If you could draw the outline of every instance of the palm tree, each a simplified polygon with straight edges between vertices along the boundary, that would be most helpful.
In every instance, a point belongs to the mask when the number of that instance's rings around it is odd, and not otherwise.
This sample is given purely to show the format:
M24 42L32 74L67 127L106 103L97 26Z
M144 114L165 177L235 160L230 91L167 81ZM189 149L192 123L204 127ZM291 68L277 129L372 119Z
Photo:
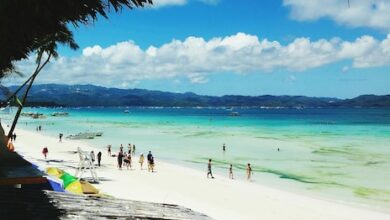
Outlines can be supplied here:
M55 59L58 55L57 50L57 44L62 44L66 45L72 49L77 49L78 46L73 37L73 33L69 30L68 25L71 24L77 27L81 24L85 25L96 21L99 15L107 19L107 13L112 7L116 13L120 11L125 7L132 9L135 7L143 7L145 3L152 4L152 0L65 0L61 1L43 0L3 0L0 6L0 47L0 79L12 73L18 73L15 68L12 62L27 58L31 52L35 52L37 57L36 61L37 65L34 71L27 81L22 86L9 96L5 103L14 98L18 105L18 109L8 134L8 138L12 135L30 90L37 76L50 60L53 56ZM26 87L20 102L16 94L21 91L24 86Z
M0 79L10 73L14 72L15 68L12 62L27 58L29 54L37 50L44 39L48 36L62 32L70 34L69 25L77 27L80 25L87 25L92 23L97 20L99 16L106 18L109 11L119 12L124 8L129 8L142 7L146 4L152 4L152 0L64 0L60 1L46 0L2 0L0 6L0 75Z
M10 138L16 126L17 122L22 110L27 98L29 92L32 86L34 81L39 73L46 65L50 60L53 56L54 58L58 57L57 48L57 43L68 45L71 49L77 49L78 47L74 40L71 32L60 32L50 36L48 36L41 41L36 52L37 57L36 60L37 65L33 73L29 78L24 84L24 85L28 84L25 90L21 102L17 97L15 92L13 95L17 101L18 105L18 109L8 134L8 138ZM46 55L46 58L43 56Z

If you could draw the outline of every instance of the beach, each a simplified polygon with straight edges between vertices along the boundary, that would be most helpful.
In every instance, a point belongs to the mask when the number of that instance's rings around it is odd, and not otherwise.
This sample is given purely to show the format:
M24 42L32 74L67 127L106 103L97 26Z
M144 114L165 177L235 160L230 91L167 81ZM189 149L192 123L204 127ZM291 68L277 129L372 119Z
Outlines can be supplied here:
M206 179L206 163L204 172L194 169L156 160L156 172L152 173L147 171L144 163L145 169L141 171L138 162L138 157L133 158L133 167L130 171L125 168L119 170L116 165L117 158L107 156L107 151L93 146L85 142L64 139L61 144L57 138L37 132L17 129L17 139L15 143L16 151L28 160L43 170L47 167L59 167L74 175L79 158L75 152L79 146L85 151L94 150L95 154L102 150L102 166L97 168L97 173L101 181L95 185L104 194L119 198L144 201L175 204L182 205L210 216L215 219L352 219L390 219L390 214L360 207L354 207L338 202L310 197L246 181L242 179L230 180L227 176L215 175L215 179ZM45 161L41 152L45 145L49 150L47 161ZM90 177L90 173L86 172L84 177ZM112 153L117 153L115 146Z

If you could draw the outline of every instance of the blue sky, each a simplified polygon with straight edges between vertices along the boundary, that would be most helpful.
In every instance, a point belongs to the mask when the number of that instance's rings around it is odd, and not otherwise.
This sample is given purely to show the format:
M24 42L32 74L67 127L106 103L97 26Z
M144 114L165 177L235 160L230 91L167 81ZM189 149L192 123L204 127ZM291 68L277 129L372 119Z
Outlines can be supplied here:
M351 0L351 7L348 9L347 0L329 0L326 4L319 0L306 1L302 0L270 0L266 1L252 0L233 1L228 0L155 0L156 5L145 9L125 10L119 14L111 13L108 20L101 18L95 24L74 29L75 38L80 47L76 52L60 46L60 58L52 62L39 79L39 83L55 83L84 84L91 83L110 87L129 88L141 88L177 92L194 92L199 94L216 95L234 94L251 95L299 95L349 98L364 94L390 94L390 88L390 7L390 2L385 0ZM25 61L20 64L20 69L27 71L33 67L31 61Z

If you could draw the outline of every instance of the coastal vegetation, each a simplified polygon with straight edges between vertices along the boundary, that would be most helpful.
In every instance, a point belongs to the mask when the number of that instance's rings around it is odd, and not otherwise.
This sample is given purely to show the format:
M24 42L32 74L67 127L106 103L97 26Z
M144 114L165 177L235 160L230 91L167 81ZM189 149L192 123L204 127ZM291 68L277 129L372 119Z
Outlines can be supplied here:
M346 108L353 107L370 108L374 107L379 108L390 107L390 95L385 95L381 96L375 95L363 95L350 99L325 98L319 97L293 96L275 96L271 95L251 96L234 95L214 96L198 95L194 93L176 93L138 89L129 89L107 88L99 86L89 85L69 85L47 84L33 86L26 105L31 106L123 106L153 106L176 107L194 107L198 106L209 107L221 107L225 106L248 107L253 107L276 108L280 107L287 108ZM18 88L15 86L8 88L12 91Z

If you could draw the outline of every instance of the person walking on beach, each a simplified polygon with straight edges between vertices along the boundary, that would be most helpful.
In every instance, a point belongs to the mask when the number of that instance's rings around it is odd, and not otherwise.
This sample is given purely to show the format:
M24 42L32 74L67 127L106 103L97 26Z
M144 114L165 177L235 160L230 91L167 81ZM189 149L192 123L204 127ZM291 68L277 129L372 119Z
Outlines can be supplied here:
M122 169L123 155L123 154L120 150L117 157L118 164L118 168L121 169Z
M128 145L128 153L131 154L132 152L132 146L130 142Z
M62 141L63 134L61 133L59 133L59 142L63 142Z
M250 163L248 163L247 166L246 170L247 174L247 180L251 181L249 180L251 180L252 170Z
M120 149L120 151L123 155L123 145L121 143Z
M95 161L95 156L94 151L91 151L90 154L90 158L92 162L93 165Z
M212 165L211 162L213 160L209 159L208 164L208 168L207 177L208 179L210 175L213 180L214 178L212 174L211 165Z
M151 172L154 172L155 161L153 156L151 156L150 161Z
M143 153L141 153L139 159L139 161L140 165L142 171L143 169L144 157Z
M16 140L16 133L15 132L12 136L13 138L14 143Z
M102 153L99 151L97 155L98 166L100 167L101 165L101 161Z
M148 166L148 170L150 173L151 169L151 160L153 156L151 152L150 150L147 156Z
M127 157L128 161L128 168L129 166L131 170L132 166L132 157L130 153L129 153Z
M224 153L226 150L226 145L224 143L222 147L223 151Z
M108 150L108 154L111 158L111 145L109 145L107 146Z
M133 151L133 157L135 154L136 147L135 144L133 144L133 148L132 153Z
M44 147L42 151L43 154L45 159L47 159L48 149L47 147Z
M124 164L127 168L128 170L129 168L130 160L129 159L129 155L125 153L124 154L124 159L123 160Z
M233 168L232 164L230 164L229 171L229 177L230 179L234 179L233 174Z

